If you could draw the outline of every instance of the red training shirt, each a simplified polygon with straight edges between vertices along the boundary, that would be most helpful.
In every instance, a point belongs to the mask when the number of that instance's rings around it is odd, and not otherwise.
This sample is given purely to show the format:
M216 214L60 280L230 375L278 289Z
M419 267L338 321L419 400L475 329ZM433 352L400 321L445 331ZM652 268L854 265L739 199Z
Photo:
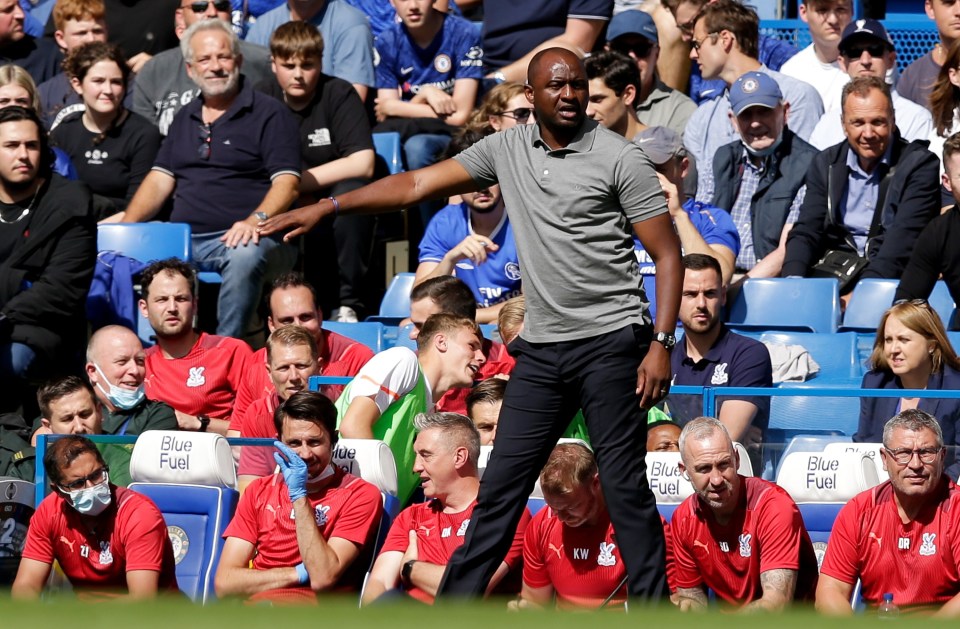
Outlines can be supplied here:
M774 484L759 478L740 476L740 502L735 514L725 526L717 523L710 508L704 505L696 494L688 497L675 511L671 526L676 567L676 588L692 588L704 585L714 591L719 599L736 606L744 605L762 597L760 574L773 569L792 569L798 572L794 599L813 601L818 575L816 556L798 508L786 491Z
M275 393L270 393L250 405L242 415L241 420L231 421L230 430L239 430L241 437L278 439L278 436L274 421L274 413L279 404L279 396ZM243 446L241 452L238 469L238 475L268 476L272 474L276 466L273 454L276 450L272 447Z
M626 587L622 585L626 571L608 512L604 511L604 517L592 526L585 525L573 528L563 524L549 506L540 510L533 518L525 533L523 560L523 583L532 588L554 587L558 608L598 608L617 588L617 595L610 599L609 607L622 609L626 601ZM666 542L666 564L668 584L673 591L674 568L673 552L669 525L661 516Z
M893 593L895 604L902 608L912 606L932 606L938 608L960 591L960 491L955 483L945 477L929 504L911 523L903 524L898 511L892 484L888 481L857 495L842 508L834 524L821 569L823 574L853 585L859 577L862 583L862 596L869 605L878 605L884 593Z
M229 419L234 411L234 403L244 374L248 367L252 351L246 343L234 338L200 333L198 340L188 353L181 358L169 359L164 357L158 344L146 350L146 376L144 382L146 395L149 399L165 402L176 410L195 416L205 415L218 419Z
M446 565L454 552L462 545L476 501L462 512L449 514L444 512L439 500L434 499L426 502L413 505L403 510L394 521L381 550L380 554L393 551L404 553L409 545L409 531L415 530L417 535L418 560L438 565ZM525 508L509 551L503 560L512 571L519 566L523 556L523 535L531 519L529 510ZM406 592L413 598L431 605L435 598L417 587Z
M334 466L334 481L325 489L307 496L323 538L327 540L336 537L352 542L361 548L361 553L333 587L334 591L358 591L372 558L374 544L382 513L382 501L380 491L373 485ZM278 474L257 479L247 487L240 499L235 516L224 533L223 538L234 537L248 541L256 547L256 554L253 560L253 568L260 570L294 566L302 561L297 540L293 507L282 475ZM316 597L307 585L296 588L287 588L258 593L255 598L260 599L280 598L290 600L290 594L302 594L303 600L312 600Z
M95 597L127 593L126 572L147 569L159 573L158 591L178 591L174 555L162 514L150 499L132 490L111 485L113 502L98 518L96 531L90 531L81 515L57 493L52 493L43 500L31 519L22 557L52 565L56 559L75 590L86 590Z

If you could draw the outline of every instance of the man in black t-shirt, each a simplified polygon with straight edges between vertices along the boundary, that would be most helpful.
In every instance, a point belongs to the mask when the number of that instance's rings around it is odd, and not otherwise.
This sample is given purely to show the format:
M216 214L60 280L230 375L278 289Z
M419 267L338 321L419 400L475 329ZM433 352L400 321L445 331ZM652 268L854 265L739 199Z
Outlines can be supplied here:
M270 38L271 64L276 78L259 84L258 89L284 102L300 122L300 145L303 168L299 189L302 202L313 203L322 198L339 195L365 185L373 175L375 156L370 127L363 104L349 82L322 73L323 40L317 28L308 22L294 21L279 27ZM327 287L327 295L320 295L323 311L333 313L333 320L355 321L366 313L362 290L372 248L375 220L372 216L354 216L332 218L306 237L305 255L309 258L304 266L307 279L316 286ZM336 288L336 283L331 281L329 270L335 264L339 270L339 294L328 292Z

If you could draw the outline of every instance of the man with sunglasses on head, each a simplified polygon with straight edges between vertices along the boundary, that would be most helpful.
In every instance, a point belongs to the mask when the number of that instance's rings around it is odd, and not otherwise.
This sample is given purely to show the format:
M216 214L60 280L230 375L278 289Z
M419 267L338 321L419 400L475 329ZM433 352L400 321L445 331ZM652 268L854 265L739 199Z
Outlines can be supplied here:
M177 589L173 551L162 514L150 498L111 483L109 470L96 446L86 437L71 435L56 440L48 447L43 462L52 491L41 503L31 519L21 562L11 593L16 600L39 600L55 560L80 597L94 600L122 597L147 600L162 592L175 593Z
M876 607L888 593L900 610L923 611L940 618L960 616L960 489L944 472L946 454L940 426L936 418L920 409L907 409L886 422L880 455L890 479L856 496L843 507L836 518L821 568L816 600L817 611L833 615L852 615L851 595L858 580L861 584L861 596L868 606Z
M809 138L809 143L820 151L845 140L841 117L840 97L844 86L849 80L862 76L874 76L886 81L887 74L896 67L896 54L895 47L882 23L872 19L863 19L847 24L839 44L839 66L850 77L842 84L834 87L830 96L824 100L826 110ZM895 114L897 127L902 137L908 141L929 139L933 130L933 122L930 112L925 108L902 96L891 86L890 93Z
M665 126L682 135L689 118L696 109L696 104L682 92L673 89L661 81L657 71L657 64L659 56L658 31L653 19L646 11L628 10L615 15L608 26L606 49L626 55L634 60L640 73L639 89L633 101L639 121L648 126Z
M145 64L138 74L133 86L133 111L157 125L162 135L166 136L175 114L184 106L199 96L200 91L188 74L181 48L177 46L158 54ZM180 39L187 29L199 20L215 18L230 24L231 10L230 0L181 0L174 14L175 32ZM266 79L272 79L268 49L261 46L240 40L240 51L243 57L241 73L250 85L255 85Z

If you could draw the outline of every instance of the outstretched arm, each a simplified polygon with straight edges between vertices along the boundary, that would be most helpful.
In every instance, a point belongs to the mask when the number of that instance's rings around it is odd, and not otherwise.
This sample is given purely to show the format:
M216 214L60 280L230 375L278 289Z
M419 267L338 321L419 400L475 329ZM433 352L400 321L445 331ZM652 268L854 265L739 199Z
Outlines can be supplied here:
M453 159L447 159L437 164L410 172L399 173L338 197L339 210L335 210L333 202L329 199L273 217L260 223L258 229L261 235L268 235L276 232L290 230L284 237L285 241L308 232L324 217L336 211L340 214L380 213L412 206L424 200L434 199L476 190L476 186L466 169Z

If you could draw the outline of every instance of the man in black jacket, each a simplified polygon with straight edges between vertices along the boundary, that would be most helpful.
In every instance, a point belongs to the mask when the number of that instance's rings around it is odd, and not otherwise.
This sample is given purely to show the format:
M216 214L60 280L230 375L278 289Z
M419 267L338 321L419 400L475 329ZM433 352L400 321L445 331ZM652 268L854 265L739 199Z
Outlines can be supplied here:
M736 260L736 273L750 277L775 277L779 275L784 257L786 237L797 218L804 198L804 175L817 150L787 128L789 108L776 81L768 75L760 72L747 72L735 81L729 91L731 121L741 138L721 147L715 155L713 165L715 187L713 204L730 212L740 234L741 248Z
M84 186L51 173L52 155L38 117L30 110L15 106L0 110L0 382L4 383L4 395L0 397L0 410L16 409L28 395L26 382L44 379L58 372L80 367L86 332L85 298L90 286L96 255L96 226L92 215L90 194Z
M918 141L908 143L902 139L896 129L889 87L879 77L857 77L844 87L841 100L843 126L847 141L824 150L814 158L806 178L806 195L798 220L788 237L782 276L810 276L814 265L830 250L854 252L868 261L859 277L898 278L903 271L919 233L939 211L940 201L937 157L927 149L927 143ZM851 281L846 290L854 288Z

